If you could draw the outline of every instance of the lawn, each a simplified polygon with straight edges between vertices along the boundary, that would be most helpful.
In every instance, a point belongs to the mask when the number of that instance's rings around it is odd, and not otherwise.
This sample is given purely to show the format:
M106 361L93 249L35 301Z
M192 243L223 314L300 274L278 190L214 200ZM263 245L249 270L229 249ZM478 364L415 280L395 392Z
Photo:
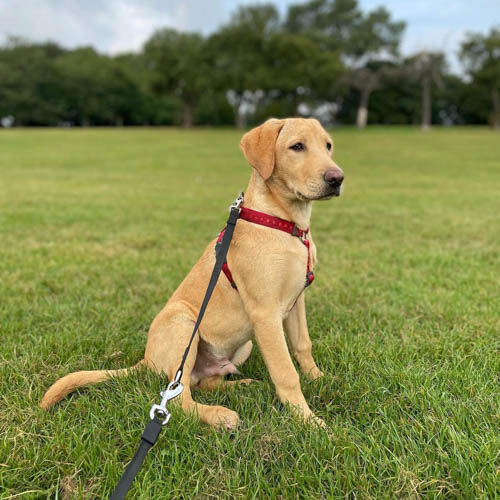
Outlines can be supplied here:
M316 360L326 376L313 383L302 377L303 391L313 410L327 422L327 431L301 425L277 399L261 357L256 349L242 372L262 382L226 392L194 394L198 401L227 406L239 413L243 425L233 434L213 430L176 409L166 431L148 457L129 498L139 499L188 498L493 498L500 494L498 478L500 291L500 134L481 128L420 130L408 128L376 128L361 132L349 128L333 130L337 161L346 174L344 196L315 206L312 224L319 259L315 283L307 292L309 326ZM51 382L74 370L128 367L141 359L150 322L227 219L227 206L246 185L250 170L237 148L241 132L230 130L145 129L3 130L0 138L0 498L107 498L135 449L149 409L166 380L146 371L79 391L46 413L37 404Z

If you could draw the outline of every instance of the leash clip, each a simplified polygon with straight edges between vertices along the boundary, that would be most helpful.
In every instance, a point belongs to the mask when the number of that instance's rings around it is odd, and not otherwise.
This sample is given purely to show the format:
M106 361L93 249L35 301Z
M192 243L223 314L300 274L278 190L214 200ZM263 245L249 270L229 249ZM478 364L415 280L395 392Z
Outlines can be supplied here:
M232 209L240 209L240 207L244 200L244 194L242 191L235 200L232 205L230 205L229 209L230 213Z
M155 404L151 407L150 412L150 417L152 420L156 417L163 419L161 423L163 425L167 424L170 419L171 414L166 407L168 401L175 398L182 393L184 386L179 380L175 380L170 382L165 391L159 392L162 397L160 404Z

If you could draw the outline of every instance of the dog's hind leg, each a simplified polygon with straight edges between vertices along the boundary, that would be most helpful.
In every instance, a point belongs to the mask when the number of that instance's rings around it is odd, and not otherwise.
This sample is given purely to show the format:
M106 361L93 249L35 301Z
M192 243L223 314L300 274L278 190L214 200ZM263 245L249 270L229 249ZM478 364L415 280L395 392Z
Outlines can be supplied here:
M232 363L236 366L239 366L246 362L252 352L253 344L251 340L249 340L237 349L231 359Z
M194 323L194 315L190 308L179 302L167 306L154 320L149 333L144 362L150 368L158 372L163 372L168 376L169 380L173 380L193 329ZM184 387L180 400L183 410L187 413L196 415L204 422L216 427L231 429L236 427L239 421L238 413L221 406L213 406L196 403L193 399L191 393L192 372L196 361L199 341L198 333L194 339L185 363L181 380Z
M255 380L249 378L236 380L225 380L224 376L218 375L215 375L202 378L196 386L196 389L207 391L222 390L234 386L247 385ZM250 340L237 349L231 358L231 362L236 366L240 366L247 360L251 353L253 346L252 340Z

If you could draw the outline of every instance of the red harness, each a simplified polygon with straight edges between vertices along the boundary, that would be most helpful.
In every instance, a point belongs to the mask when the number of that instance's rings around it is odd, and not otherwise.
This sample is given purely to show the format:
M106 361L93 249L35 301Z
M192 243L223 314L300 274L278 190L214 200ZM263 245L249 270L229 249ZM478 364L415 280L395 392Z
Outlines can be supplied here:
M303 230L299 228L295 223L245 207L241 207L239 218L252 223L283 231L291 235L299 238L302 243L307 247L307 259L306 272L305 287L309 286L314 281L314 274L310 268L310 242L307 238L310 229ZM234 289L237 290L237 287L234 281L226 260L223 265L222 270ZM219 235L217 240L217 244L221 243L225 231L225 227Z

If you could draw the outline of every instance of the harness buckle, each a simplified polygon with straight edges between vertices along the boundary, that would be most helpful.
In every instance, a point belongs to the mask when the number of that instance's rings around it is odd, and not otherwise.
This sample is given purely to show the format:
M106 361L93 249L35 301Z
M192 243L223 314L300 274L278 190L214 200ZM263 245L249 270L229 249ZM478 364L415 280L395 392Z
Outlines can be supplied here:
M229 208L229 212L231 212L232 209L240 209L240 207L244 200L244 192L241 192L235 200L230 206Z
M175 398L182 393L184 388L182 383L174 378L174 381L170 382L165 391L159 392L162 397L160 404L155 404L151 407L150 412L150 418L153 419L158 416L159 418L163 419L161 423L163 425L167 424L171 416L171 414L166 407L168 401Z
M291 235L294 236L299 236L299 229L297 225L297 224L294 223L294 224Z

